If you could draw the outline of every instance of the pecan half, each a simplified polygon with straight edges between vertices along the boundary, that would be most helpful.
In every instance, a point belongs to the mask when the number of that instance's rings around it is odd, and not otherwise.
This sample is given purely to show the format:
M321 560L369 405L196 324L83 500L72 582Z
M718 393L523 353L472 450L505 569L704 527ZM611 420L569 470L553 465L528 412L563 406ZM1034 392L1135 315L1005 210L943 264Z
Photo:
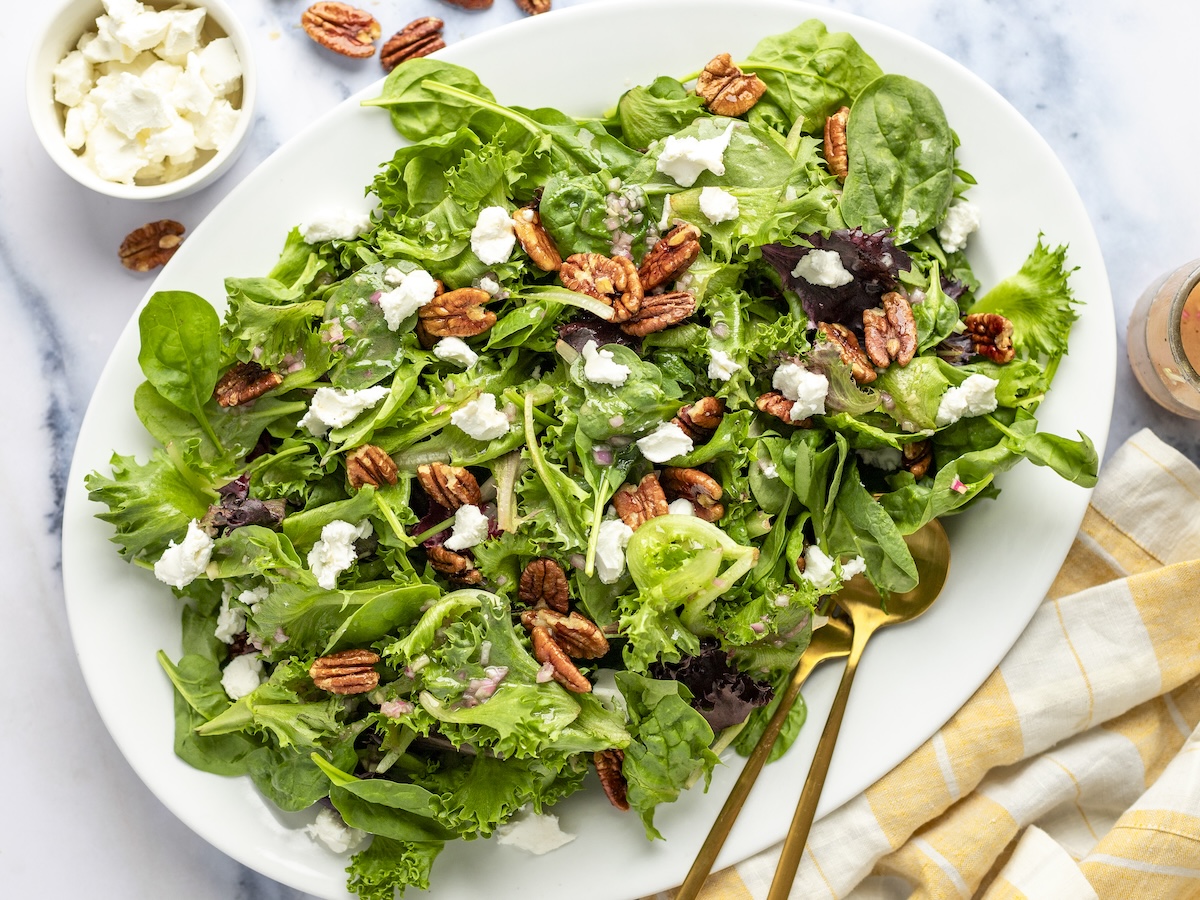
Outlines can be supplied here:
M726 405L724 400L713 397L705 397L693 404L681 407L677 416L673 421L696 443L704 443L711 439L720 425L725 412Z
M468 469L439 462L417 466L417 477L421 486L432 501L453 512L465 505L479 505L482 501L481 492L476 478Z
M904 368L914 356L917 346L915 321L909 301L901 293L893 291L884 294L881 300L882 309L869 309L863 311L864 339L867 355L877 367L886 368L893 360Z
M496 323L496 315L482 306L492 298L487 292L477 288L461 288L437 295L432 301L418 309L417 335L423 347L430 348L442 337L471 337L484 333Z
M674 291L666 293L648 295L644 296L639 311L620 327L623 332L638 337L662 331L685 320L695 311L696 303L694 296L688 291Z
M648 520L655 517L666 515L668 511L666 498L657 476L651 473L644 477L637 486L628 483L621 486L612 496L612 503L618 515L631 529L635 530Z
M317 2L301 13L301 25L310 38L327 49L352 58L367 58L375 53L374 41L381 37L381 25L369 12L341 2Z
M395 485L398 479L398 469L392 457L380 447L369 444L363 444L348 455L345 462L348 481L351 487L357 489L367 485L378 487L384 484Z
M572 254L563 262L559 271L560 280L567 288L585 294L608 304L612 307L611 322L618 323L627 321L639 311L644 291L637 269L629 259L619 256L611 258L596 253Z
M622 772L624 753L621 749L607 749L594 752L593 761L600 781L606 795L613 806L622 811L628 811L630 807L627 798L627 783Z
M481 10L490 8L493 4L493 0L443 0L451 5L470 10Z
M569 608L569 586L564 570L556 561L545 557L534 559L524 569L520 577L518 588L518 600L533 607L547 607L565 615Z
M552 5L551 0L515 0L516 4L521 10L530 15L538 15L549 11Z
M831 173L837 177L840 181L844 181L848 174L848 162L847 127L850 111L848 107L842 107L835 113L827 118L824 127L824 145L823 150L827 164Z
M434 17L423 17L412 21L386 41L380 50L380 62L385 71L390 72L398 65L407 60L426 56L445 47L442 32L444 23L441 19Z
M1014 359L1015 351L1012 341L1013 323L1003 316L992 313L976 313L965 316L963 321L969 338L972 342L975 353L985 356L998 364L1006 363Z
M253 362L237 362L221 376L214 389L214 397L220 406L228 408L252 401L280 385L284 379L280 374L268 370Z
M133 271L146 272L163 265L173 256L182 240L185 227L177 221L165 219L146 224L128 234L123 240L118 251L121 262L124 267Z
M476 585L482 583L483 577L479 569L475 568L471 559L461 554L451 551L439 546L427 548L427 556L432 567L436 571L446 576L452 581L459 584Z
M809 427L812 423L810 418L804 418L797 420L792 419L792 410L795 404L778 391L771 391L760 396L755 402L756 408L783 421L788 424L803 428Z
M723 496L722 486L712 477L697 469L673 467L666 467L662 470L661 481L664 491L671 500L683 498L692 502L697 516L705 521L714 522L721 518L725 511L723 505L718 502Z
M701 248L699 242L701 233L698 227L690 223L681 223L661 237L645 255L638 271L643 290L649 292L682 275L699 255Z
M744 114L756 104L766 90L766 84L755 74L746 75L733 63L729 53L721 53L710 61L699 75L696 85L696 93L703 98L708 109L717 115L734 117Z
M590 693L593 686L582 674L556 641L550 629L543 626L533 628L531 638L533 653L536 660L544 665L549 664L553 669L553 678L569 691L577 693Z
M850 367L852 376L857 383L864 384L870 383L877 379L877 374L862 350L855 334L847 327L839 323L822 323L818 324L818 332L838 349L841 359Z
M912 474L915 479L919 480L925 476L933 460L932 444L928 441L921 441L907 444L902 448L902 465L904 469Z
M535 264L544 271L558 271L562 265L562 258L552 238L541 224L540 215L536 207L531 205L518 210L513 214L514 229L521 246Z
M315 686L330 693L342 695L362 694L372 690L379 684L379 675L373 668L380 660L379 655L368 649L349 649L318 658L310 665L309 674Z
M521 614L521 622L531 633L540 628L549 630L555 641L564 652L573 658L592 659L603 657L609 651L609 644L601 629L590 620L576 611L566 615L545 607L524 610Z

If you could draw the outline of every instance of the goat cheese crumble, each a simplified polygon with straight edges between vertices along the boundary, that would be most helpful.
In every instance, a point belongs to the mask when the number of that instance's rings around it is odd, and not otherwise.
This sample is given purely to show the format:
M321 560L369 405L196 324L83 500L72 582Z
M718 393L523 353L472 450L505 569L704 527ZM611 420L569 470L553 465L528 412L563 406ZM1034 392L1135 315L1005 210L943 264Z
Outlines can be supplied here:
M733 374L743 367L723 350L714 348L710 352L710 360L707 372L709 378L725 382L729 381Z
M476 506L467 504L458 508L455 514L451 537L444 542L445 548L455 551L470 548L486 540L489 534L489 520Z
M772 386L793 402L791 417L794 422L813 415L825 413L825 400L829 387L827 376L813 372L795 363L785 362L776 369L772 379Z
M215 542L200 525L198 520L193 519L189 524L186 534L182 542L177 545L173 539L154 566L154 573L157 579L180 590L189 584L206 571Z
M718 224L736 219L739 215L738 200L734 195L722 188L713 186L706 186L701 191L699 201L700 210L713 225Z
M673 135L667 137L656 164L656 170L669 176L681 187L691 187L703 171L709 171L716 175L725 175L723 156L730 142L734 126L731 121L723 134L703 140L693 136L679 138Z
M434 346L432 351L437 358L446 361L451 362L466 368L472 367L479 359L478 354L469 347L461 338L453 337L447 337L438 341Z
M342 427L353 421L364 411L377 405L388 393L387 387L377 386L359 390L340 388L318 388L312 398L308 412L300 419L298 425L308 430L313 436L322 437L332 428Z
M263 682L263 662L260 654L256 653L237 655L226 665L222 673L221 682L222 687L231 700L237 700L255 690Z
M650 462L662 463L690 452L694 445L690 437L675 422L666 422L659 425L654 431L639 439L636 443L643 456Z
M324 213L313 219L304 221L298 226L301 237L308 244L331 240L352 240L372 227L371 212L361 212L350 210L338 210Z
M304 828L305 833L315 840L319 841L335 853L345 853L361 844L367 838L367 832L348 826L336 811L326 807L319 811L315 821Z
M603 584L614 584L625 570L625 549L634 531L620 519L607 519L599 524L595 562L596 573Z
M592 383L619 386L625 383L631 371L629 366L614 362L614 353L610 350L600 350L595 340L588 340L582 349L582 356L584 360L584 377Z
M495 394L484 392L476 399L469 402L451 414L451 423L459 428L468 435L478 440L491 440L502 436L508 432L510 424L506 415L498 409Z
M417 310L431 302L437 293L437 284L431 275L423 269L417 269L404 275L392 290L382 294L378 300L389 330L396 331L404 320L415 314Z
M969 235L977 230L980 224L980 212L977 206L969 201L959 200L951 204L947 211L945 218L937 228L938 237L943 249L950 254L965 248Z
M812 249L801 258L791 272L793 277L802 278L812 285L833 288L844 286L853 280L853 276L845 269L839 253L830 250Z
M935 420L938 427L952 424L965 417L972 417L992 412L996 409L998 404L995 394L999 381L980 374L972 374L959 386L950 388L942 395Z
M512 846L535 855L542 855L573 841L576 836L562 831L557 816L549 813L539 814L527 808L496 829L497 842L502 845Z
M504 207L492 206L481 210L471 234L471 248L480 261L486 265L494 265L508 261L515 245L516 239L513 222L509 213Z
M357 557L354 545L355 541L369 536L374 532L370 520L364 520L357 526L343 520L334 520L322 528L320 539L314 544L307 557L308 564L320 587L326 590L335 590L337 575L351 567Z

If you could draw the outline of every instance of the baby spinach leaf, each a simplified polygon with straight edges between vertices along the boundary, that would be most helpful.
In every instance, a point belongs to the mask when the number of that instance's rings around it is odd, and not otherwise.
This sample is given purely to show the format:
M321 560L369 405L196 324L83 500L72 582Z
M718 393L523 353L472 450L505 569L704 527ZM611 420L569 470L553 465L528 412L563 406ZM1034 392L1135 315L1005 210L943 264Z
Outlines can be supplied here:
M940 223L954 193L954 140L941 105L932 91L918 82L900 75L883 75L868 85L853 106L848 125L849 171L844 186L842 213L847 225L873 233L889 227L894 230L896 243L905 244Z
M674 79L664 76L656 79L649 85L635 87L623 94L617 106L618 121L626 144L636 148L646 148L654 141L678 132L698 117L708 115L702 98Z
M474 103L451 95L432 93L424 84L430 81L452 86L467 94L494 102L494 96L470 70L450 63L418 57L396 67L386 79L379 97L363 101L364 106L382 107L388 111L393 125L402 136L412 141L418 141L457 130L470 124L480 113L480 107ZM487 117L486 122L491 129L498 125L494 117Z

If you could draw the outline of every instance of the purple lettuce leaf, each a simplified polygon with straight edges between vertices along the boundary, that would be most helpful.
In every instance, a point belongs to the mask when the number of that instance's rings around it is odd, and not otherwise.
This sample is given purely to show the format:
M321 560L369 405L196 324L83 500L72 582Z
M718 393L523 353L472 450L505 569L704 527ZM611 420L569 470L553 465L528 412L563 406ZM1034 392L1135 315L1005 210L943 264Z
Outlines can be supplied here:
M221 501L217 504L211 505L199 524L213 537L221 536L237 528L250 525L258 525L273 529L277 528L286 515L286 502L278 499L263 501L249 496L249 476L245 474L217 489Z
M747 674L730 667L728 654L715 641L705 640L699 655L686 657L677 663L655 663L650 668L651 677L661 680L676 680L684 684L693 694L692 705L705 719L715 732L743 722L754 708L767 705L774 698L774 690L769 683L755 680Z
M620 344L629 347L640 354L641 350L641 340L624 333L619 326L589 314L558 326L558 337L581 353L587 341L595 341L598 346L609 344Z

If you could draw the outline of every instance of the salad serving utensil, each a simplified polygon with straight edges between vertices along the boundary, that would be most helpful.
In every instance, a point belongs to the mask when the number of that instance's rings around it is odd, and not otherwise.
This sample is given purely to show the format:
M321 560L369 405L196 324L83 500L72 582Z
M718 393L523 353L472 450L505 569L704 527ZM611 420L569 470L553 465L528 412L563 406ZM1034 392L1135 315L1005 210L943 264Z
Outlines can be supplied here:
M851 652L852 634L850 626L841 620L831 619L813 633L811 641L801 656L776 709L748 758L733 788L694 861L685 880L675 895L675 900L693 900L699 893L781 731L805 681L813 670L824 660L847 656Z
M777 868L766 900L787 900L810 831L829 767L859 660L868 641L880 627L911 621L926 611L940 594L945 584L950 564L950 549L947 535L939 522L935 519L905 538L917 566L918 584L912 591L890 594L884 610L881 606L879 595L864 577L856 576L837 594L836 601L850 616L853 624L852 645L840 684L816 750L812 764L782 849Z

